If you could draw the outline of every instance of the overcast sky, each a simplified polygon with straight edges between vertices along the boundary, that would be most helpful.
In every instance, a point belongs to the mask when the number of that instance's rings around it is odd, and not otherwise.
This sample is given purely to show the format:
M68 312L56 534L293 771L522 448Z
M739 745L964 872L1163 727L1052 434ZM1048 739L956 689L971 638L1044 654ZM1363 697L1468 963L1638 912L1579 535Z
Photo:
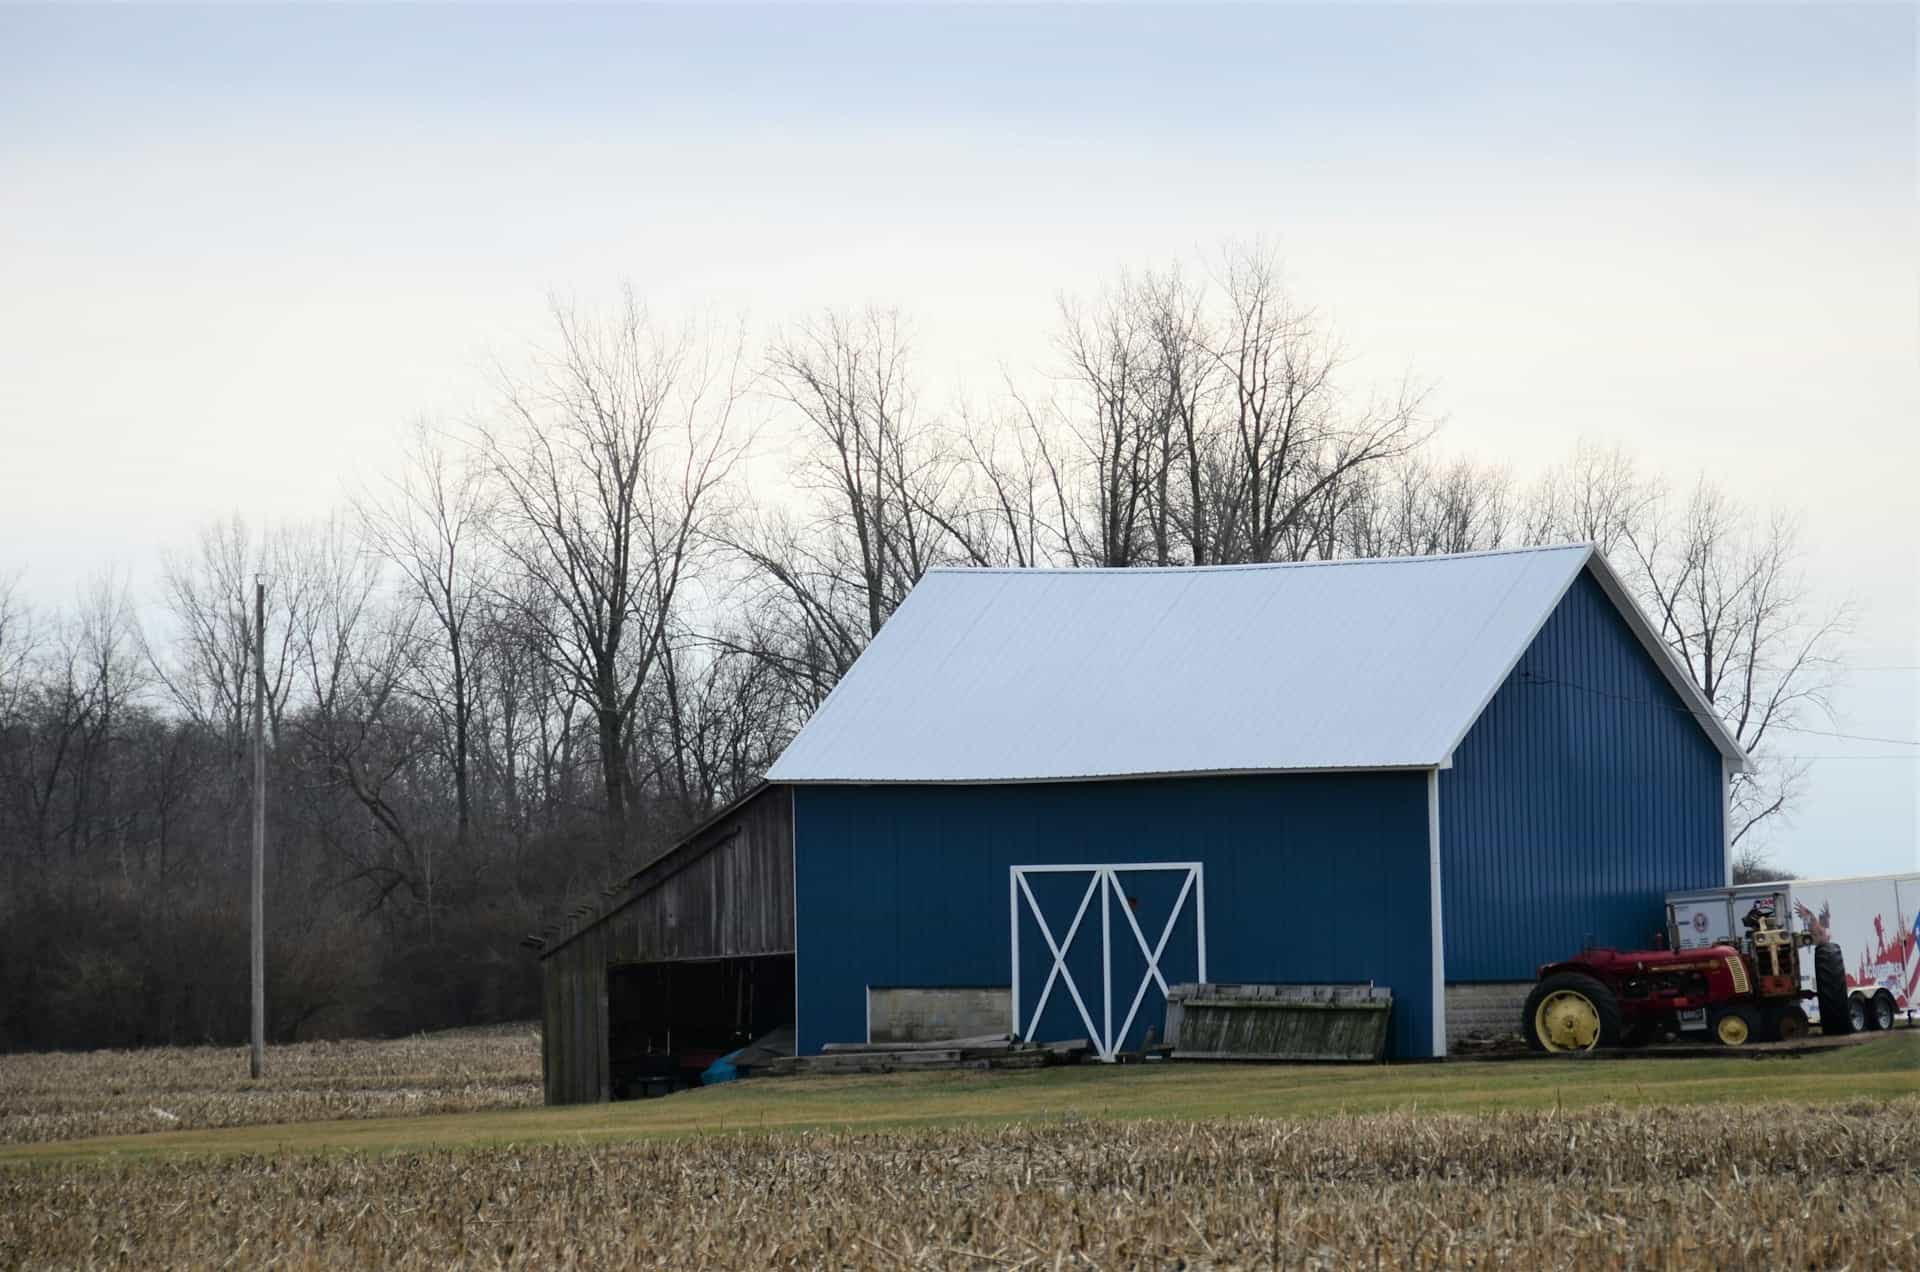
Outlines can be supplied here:
M991 392L1001 367L1043 363L1058 293L1093 291L1120 267L1202 256L1230 238L1277 246L1295 290L1336 318L1364 376L1431 380L1448 450L1535 470L1585 438L1621 445L1679 486L1707 468L1743 500L1800 512L1822 604L1851 600L1858 615L1836 729L1890 742L1800 736L1791 750L1818 758L1796 818L1776 834L1780 863L1807 874L1914 869L1920 809L1920 633L1920 357L1916 273L1916 26L1913 6L1553 6L952 9L0 8L0 573L24 569L30 596L53 605L109 564L150 580L159 550L232 510L259 521L324 513L415 415L461 416L485 400L487 364L537 333L549 291L608 298L622 279L649 296L777 321L826 304L892 303L910 314L929 395Z

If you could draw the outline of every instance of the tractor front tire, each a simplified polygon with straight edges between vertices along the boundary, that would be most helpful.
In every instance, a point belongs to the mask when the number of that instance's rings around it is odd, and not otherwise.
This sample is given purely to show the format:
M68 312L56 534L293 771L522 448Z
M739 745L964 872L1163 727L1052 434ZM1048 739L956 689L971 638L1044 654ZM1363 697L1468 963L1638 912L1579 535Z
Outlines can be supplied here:
M1830 1037L1852 1033L1852 1009L1847 985L1844 956L1838 943L1826 942L1814 946L1814 962L1815 982L1822 1032Z
M1622 1033L1621 1019L1615 995L1602 982L1581 973L1562 972L1540 980L1528 997L1523 1016L1522 1031L1531 1049L1559 1053L1580 1052L1619 1046Z
M1736 1047L1759 1041L1761 1031L1759 1014L1751 1007L1739 1005L1730 1005L1717 1010L1710 1019L1710 1032L1714 1039L1723 1046Z

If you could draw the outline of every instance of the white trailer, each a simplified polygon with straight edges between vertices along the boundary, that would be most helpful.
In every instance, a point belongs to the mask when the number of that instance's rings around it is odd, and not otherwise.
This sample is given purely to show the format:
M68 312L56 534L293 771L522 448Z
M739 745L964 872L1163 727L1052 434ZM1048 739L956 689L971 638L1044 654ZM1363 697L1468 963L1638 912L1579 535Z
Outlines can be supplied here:
M1846 960L1850 1025L1854 1030L1891 1028L1900 1012L1912 1019L1920 1000L1920 873L1827 879L1801 879L1675 893L1668 895L1669 939L1673 949L1698 948L1722 942L1737 943L1745 928L1745 917L1757 907L1787 918L1790 931L1811 933L1815 942L1837 942ZM1803 989L1813 990L1813 959L1801 959ZM1810 1019L1820 1020L1817 998L1806 1001Z

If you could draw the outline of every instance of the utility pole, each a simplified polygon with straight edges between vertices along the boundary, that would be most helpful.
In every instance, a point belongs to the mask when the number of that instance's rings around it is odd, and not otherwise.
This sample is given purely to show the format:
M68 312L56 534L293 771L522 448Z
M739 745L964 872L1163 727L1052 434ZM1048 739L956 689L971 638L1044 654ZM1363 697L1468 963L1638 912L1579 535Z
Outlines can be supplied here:
M264 1067L264 900L265 782L266 766L264 720L265 691L264 678L264 582L256 575L254 674L254 753L251 891L251 1037L250 1074L253 1079L262 1078Z

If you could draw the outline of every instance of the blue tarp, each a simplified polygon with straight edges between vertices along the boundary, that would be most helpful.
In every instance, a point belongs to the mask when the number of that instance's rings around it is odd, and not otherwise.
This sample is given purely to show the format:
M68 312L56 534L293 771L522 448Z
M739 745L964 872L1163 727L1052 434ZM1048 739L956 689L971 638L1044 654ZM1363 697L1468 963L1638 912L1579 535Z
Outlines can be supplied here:
M701 1073L702 1085L713 1085L736 1080L740 1076L733 1061L747 1048L741 1048L716 1060Z

